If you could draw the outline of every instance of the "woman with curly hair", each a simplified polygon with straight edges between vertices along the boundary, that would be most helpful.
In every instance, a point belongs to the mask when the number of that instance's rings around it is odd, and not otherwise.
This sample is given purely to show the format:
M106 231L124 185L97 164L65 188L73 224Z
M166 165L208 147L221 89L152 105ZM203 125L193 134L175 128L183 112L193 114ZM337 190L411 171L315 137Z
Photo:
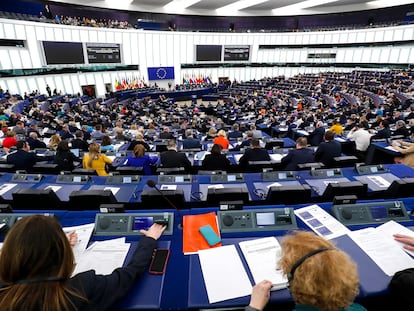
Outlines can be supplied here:
M360 305L353 302L359 291L359 282L357 266L346 253L336 247L330 242L318 236L311 232L299 231L287 235L281 243L282 255L279 266L288 277L290 292L295 303L295 311L360 311L366 309ZM244 309L247 311L262 310L268 301L270 294L270 290L272 286L271 282L264 280L256 285L253 290L249 306Z

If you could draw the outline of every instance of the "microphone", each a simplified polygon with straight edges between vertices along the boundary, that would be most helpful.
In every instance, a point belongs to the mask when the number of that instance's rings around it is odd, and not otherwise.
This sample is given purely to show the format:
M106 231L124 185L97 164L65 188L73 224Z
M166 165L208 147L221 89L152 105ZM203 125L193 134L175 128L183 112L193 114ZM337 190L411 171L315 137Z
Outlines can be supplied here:
M148 180L147 181L147 185L151 188L155 189L168 204L175 210L176 210L179 218L179 221L178 228L182 229L182 216L180 211L172 201L166 196L164 194L157 186L156 182L154 180L150 179Z

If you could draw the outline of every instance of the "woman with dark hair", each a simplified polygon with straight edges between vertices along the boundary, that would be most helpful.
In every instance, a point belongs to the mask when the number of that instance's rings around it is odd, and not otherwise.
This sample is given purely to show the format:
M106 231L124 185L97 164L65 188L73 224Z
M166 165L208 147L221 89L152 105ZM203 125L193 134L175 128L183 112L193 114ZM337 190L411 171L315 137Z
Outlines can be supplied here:
M158 157L154 156L155 157L151 157L145 154L146 149L145 149L144 145L140 144L139 144L135 146L133 151L133 155L129 156L125 165L125 166L136 167L143 167L144 174L147 175L151 175L152 173L152 166L153 166L157 163L158 159Z
M155 223L147 230L140 230L143 235L129 263L124 267L116 269L109 275L96 275L94 270L90 270L71 277L75 266L75 258L69 241L56 218L42 215L34 215L25 217L15 223L6 236L0 257L0 303L2 311L13 311L17 310L34 311L58 311L107 310L119 299L123 297L139 277L147 268L157 244L156 240L160 237L165 227Z
M202 169L205 170L217 170L228 171L230 168L230 164L231 166L229 159L223 154L221 152L223 148L220 144L214 144L211 150L211 153L205 156L204 160L202 162Z
M80 160L71 152L69 148L67 140L63 140L58 144L57 148L56 153L54 157L54 163L59 165L58 166L61 171L71 171L73 170L75 166L74 162L80 162Z
M101 146L101 151L104 152L111 151L115 151L115 149L111 142L111 140L109 136L106 135L102 137Z

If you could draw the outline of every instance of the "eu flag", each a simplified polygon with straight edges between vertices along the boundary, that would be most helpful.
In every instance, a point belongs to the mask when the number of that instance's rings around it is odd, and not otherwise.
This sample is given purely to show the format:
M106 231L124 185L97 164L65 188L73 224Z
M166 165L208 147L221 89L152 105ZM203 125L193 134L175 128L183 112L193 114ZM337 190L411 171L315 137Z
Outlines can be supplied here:
M148 73L149 81L156 80L173 80L174 78L174 67L148 67Z

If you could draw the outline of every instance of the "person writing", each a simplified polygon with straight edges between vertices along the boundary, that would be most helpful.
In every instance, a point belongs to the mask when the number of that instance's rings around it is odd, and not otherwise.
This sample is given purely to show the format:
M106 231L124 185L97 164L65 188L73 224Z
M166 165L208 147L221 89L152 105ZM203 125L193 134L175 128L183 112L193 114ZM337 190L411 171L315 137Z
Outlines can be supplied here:
M401 270L394 274L389 285L393 300L396 304L396 309L414 309L414 301L412 297L412 292L414 288L414 268L408 268L410 269ZM394 234L394 239L399 242L403 244L403 248L409 251L414 251L414 237L406 235L400 234Z
M88 169L95 169L98 175L101 176L107 176L109 175L107 171L106 170L106 165L112 164L112 160L107 156L103 154L101 154L100 145L95 143L91 143L89 147L89 153L85 154L83 158L83 168Z
M94 270L91 270L72 276L75 266L74 254L68 238L65 234L56 218L42 215L35 215L25 217L15 223L6 236L0 257L0 303L2 311L24 310L29 311L56 311L109 310L113 304L125 295L147 268L158 240L166 227L154 223L148 230L140 230L143 235L129 263L124 267L116 269L109 275L97 275Z
M310 232L302 231L297 231L289 234L284 238L281 244L282 252L282 257L278 265L288 277L290 292L295 303L295 311L319 310L324 311L361 311L366 309L362 306L353 302L359 291L358 286L359 281L357 267L347 254L337 248L329 241ZM244 311L254 311L263 310L267 303L270 297L270 292L272 285L267 279L254 286L249 304Z

